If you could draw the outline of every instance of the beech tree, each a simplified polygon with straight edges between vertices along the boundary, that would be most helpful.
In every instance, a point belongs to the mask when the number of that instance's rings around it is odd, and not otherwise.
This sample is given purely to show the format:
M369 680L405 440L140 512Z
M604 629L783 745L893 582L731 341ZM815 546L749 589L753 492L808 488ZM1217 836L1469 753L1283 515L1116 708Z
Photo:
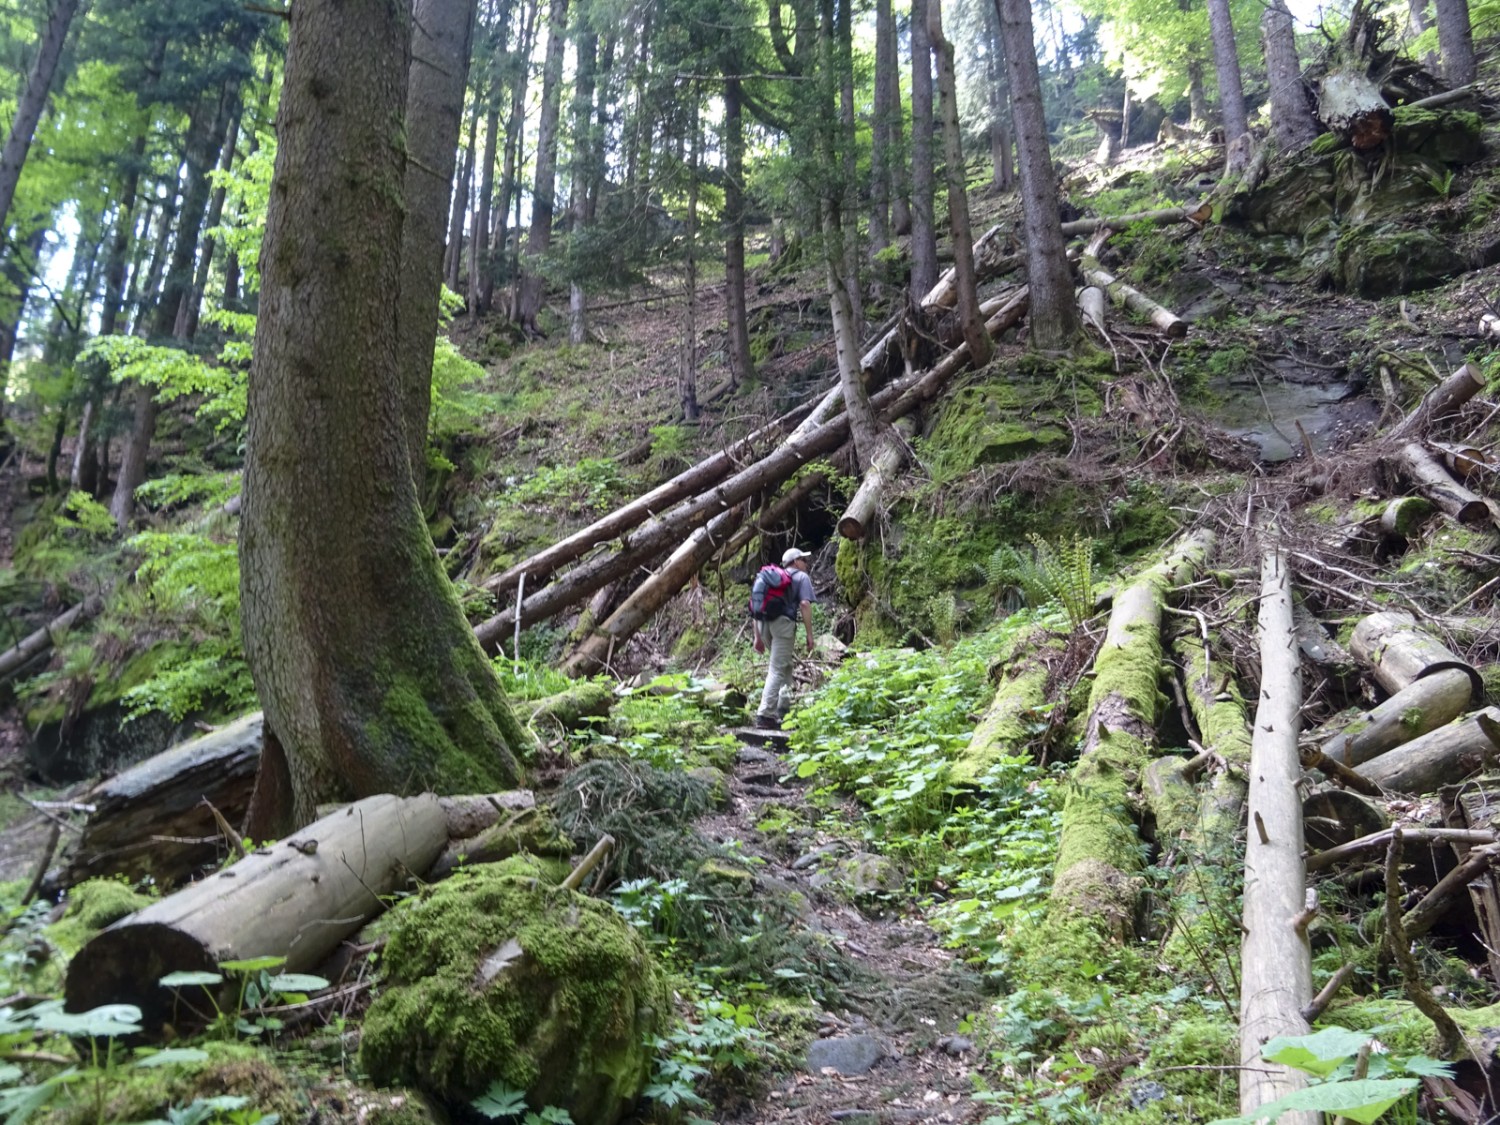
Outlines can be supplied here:
M317 804L383 792L484 791L511 786L521 777L517 754L529 743L468 625L423 523L410 468L397 342L402 262L411 0L301 0L292 7L284 86L277 122L278 148L265 227L260 308L250 377L240 547L243 633L246 655L266 716L267 737L248 826L257 838L279 835L314 819Z

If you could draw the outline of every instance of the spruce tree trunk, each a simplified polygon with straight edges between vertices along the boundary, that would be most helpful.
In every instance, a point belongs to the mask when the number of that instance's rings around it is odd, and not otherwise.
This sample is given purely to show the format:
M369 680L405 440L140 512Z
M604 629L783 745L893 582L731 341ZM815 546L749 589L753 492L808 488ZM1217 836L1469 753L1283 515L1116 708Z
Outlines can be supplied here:
M44 228L32 233L24 248L11 247L0 270L5 289L0 294L0 427L4 424L6 397L4 393L19 334L24 311L36 274L37 261L47 233ZM0 431L0 449L8 448L9 441Z
M81 6L81 0L55 0L42 29L31 68L19 97L9 133L0 155L0 233L9 228L9 213L16 189L36 128L46 104L70 27Z
M988 103L990 115L989 136L994 187L1002 191L1011 189L1014 182L1014 170L1012 161L1011 112L1009 93L1004 74L1003 50L994 7L983 6L985 28L989 49L986 53L986 74L988 86Z
M838 68L840 86L839 105L839 146L842 174L842 196L839 209L849 229L843 243L844 251L843 275L856 338L862 337L865 330L860 271L862 260L858 239L859 183L857 171L856 131L853 88L852 5L855 0L833 0L837 5L835 56Z
M942 24L941 0L928 0L928 33L937 63L945 157L945 170L950 231L953 243L957 300L956 305L965 341L969 345L971 360L976 369L985 366L992 355L992 344L979 311L976 274L965 184L965 166L959 122L953 46L945 37Z
M917 302L936 285L938 275L934 211L934 191L935 169L933 150L934 128L931 48L927 28L927 0L912 0L911 17L912 83L911 200L911 246L912 264L909 291L913 301Z
M1474 82L1477 75L1468 0L1434 0L1434 5L1444 77L1452 88Z
M284 88L277 123L279 144L266 223L263 283L251 373L240 546L243 633L246 653L269 729L248 830L261 839L313 821L317 804L384 792L491 791L513 786L521 774L515 755L529 745L463 615L423 521L410 471L397 340L402 265L407 89L412 26L407 0L300 0L291 10Z
M555 182L563 64L568 12L568 0L551 0L548 23L548 45L543 71L542 105L538 128L535 177L532 198L531 223L527 238L526 255L530 260L522 279L518 320L525 331L534 335L539 333L537 318L544 300L545 282L536 269L534 262L550 248L555 198Z
M580 29L575 53L577 58L573 112L573 153L569 194L569 214L571 230L575 237L580 235L589 221L588 207L589 185L595 148L591 138L598 57L598 35L589 24ZM577 346L587 338L587 298L581 279L575 276L570 281L569 343Z
M1269 86L1272 133L1279 151L1290 153L1299 150L1312 141L1319 132L1302 78L1296 49L1293 19L1284 0L1268 0L1261 23Z
M995 0L1006 59L1016 137L1024 219L1030 300L1031 344L1040 350L1055 351L1071 347L1079 332L1079 320L1061 226L1056 176L1052 166L1041 94L1029 5L1026 0Z
M896 43L890 32L893 21L892 0L876 0L876 35L871 154L869 251L871 260L875 261L890 244L891 209L890 205L893 149L891 142L891 118L898 111L895 85L897 76Z
M509 211L512 201L520 196L517 187L518 164L523 147L525 127L525 104L529 73L528 61L532 49L539 15L539 0L532 0L524 9L523 30L516 50L510 57L513 70L511 107L506 130L506 142L499 203L496 209L496 221L492 238L492 271L487 283L492 287L488 303L493 304L493 285L497 278L500 264L507 261ZM512 307L508 311L513 318L516 310Z
M1216 72L1219 88L1221 119L1224 131L1224 142L1228 153L1232 143L1248 131L1248 125L1237 50L1229 0L1207 0Z
M888 52L892 68L893 108L888 120L890 152L887 161L891 176L891 228L893 236L902 236L910 234L912 227L911 198L911 186L904 135L904 111L901 102L899 76L899 34L894 13L888 30L889 44Z
M470 116L467 145L464 149L464 158L457 188L451 198L447 238L442 263L443 267L442 276L449 289L455 292L459 289L463 263L463 232L470 201L476 160L476 142L479 111L477 104Z
M444 223L462 119L476 5L474 0L414 0L409 76L404 111L408 156L403 177L406 215L401 231L399 297L397 312L396 357L400 376L402 426L412 479L419 495L425 475L434 341L438 323Z
M206 240L190 289L184 294L174 329L174 337L188 341L195 339L206 289L216 249L216 240L211 233L221 222L227 191L223 184L215 184L212 188L207 214L203 224ZM232 168L237 146L243 106L235 90L231 114L217 169L225 175Z
M1205 128L1209 118L1209 112L1204 80L1204 65L1202 60L1195 55L1186 63L1189 82L1188 91L1190 123L1199 128Z
M744 236L744 151L745 147L741 85L738 77L726 77L724 85L725 146L726 306L729 363L733 385L742 385L754 376L754 366L749 347Z
M690 154L688 165L689 191L686 236L685 284L687 300L683 342L680 360L679 399L684 418L689 422L696 422L700 415L697 386L698 367L697 318L698 301L696 240L699 187L699 172L700 132L698 115L699 97L695 82L689 98L692 109L690 128Z
M490 222L493 210L494 175L497 156L497 137L499 122L498 90L492 82L486 102L484 147L481 159L480 187L473 218L473 235L470 245L469 281L467 306L470 317L476 317L487 311L492 292L487 276L490 271Z

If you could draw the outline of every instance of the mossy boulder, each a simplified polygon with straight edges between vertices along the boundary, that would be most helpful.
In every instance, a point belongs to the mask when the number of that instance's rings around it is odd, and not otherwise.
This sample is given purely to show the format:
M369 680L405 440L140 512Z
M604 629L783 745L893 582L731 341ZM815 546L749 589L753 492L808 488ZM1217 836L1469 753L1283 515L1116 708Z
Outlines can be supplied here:
M1465 269L1465 261L1450 245L1437 235L1426 229L1403 229L1391 224L1367 225L1344 228L1337 247L1336 277L1344 291L1367 297L1393 296L1433 287Z
M667 1031L671 1016L669 993L650 954L638 935L606 904L541 881L481 868L462 872L397 906L385 959L388 980L365 1020L360 1054L362 1065L377 1083L415 1086L454 1104L470 1101L498 1080L525 1091L534 1110L554 1105L568 1110L579 1125L612 1125L641 1094L651 1069L650 1041Z
M1393 111L1395 148L1399 153L1415 153L1443 164L1469 164L1482 159L1486 152L1483 137L1483 122L1478 113L1445 107L1433 108L1398 107Z

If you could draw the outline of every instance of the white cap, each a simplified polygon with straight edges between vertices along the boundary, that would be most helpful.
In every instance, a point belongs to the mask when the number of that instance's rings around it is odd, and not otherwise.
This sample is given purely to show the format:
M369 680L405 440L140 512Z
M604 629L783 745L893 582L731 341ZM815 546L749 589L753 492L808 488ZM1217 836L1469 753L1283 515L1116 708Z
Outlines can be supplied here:
M800 559L807 558L811 558L810 554L795 547L786 550L782 557L782 566L788 566Z

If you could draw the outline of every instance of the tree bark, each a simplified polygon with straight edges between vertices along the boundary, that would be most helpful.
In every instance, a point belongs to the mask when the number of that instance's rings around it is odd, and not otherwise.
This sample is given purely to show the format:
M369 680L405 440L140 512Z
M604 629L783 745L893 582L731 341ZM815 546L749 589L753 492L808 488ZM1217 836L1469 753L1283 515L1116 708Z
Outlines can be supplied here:
M21 173L41 115L46 105L70 27L81 6L81 0L55 0L40 33L31 67L17 102L15 113L4 146L0 150L0 233L9 229L9 214Z
M591 138L598 59L598 35L586 17L581 22L575 51L576 57L575 91L572 110L573 132L568 214L571 234L579 239L592 217L589 213L590 186L595 148ZM576 347L587 339L587 298L582 277L572 276L569 287L569 343ZM688 270L690 275L689 287L693 304L692 312L696 313L696 265L694 235L690 234ZM694 136L694 167L690 175L690 184L692 223L696 225L696 197L698 186L696 167L696 130Z
M1372 669L1377 682L1388 692L1399 693L1419 680L1453 670L1461 672L1468 678L1474 701L1482 700L1485 694L1485 685L1478 671L1435 637L1419 628L1411 615L1402 611L1380 611L1358 621L1350 640L1351 654Z
M106 1003L130 1003L140 1007L145 1032L152 1037L182 1014L173 990L157 985L159 978L177 971L215 972L220 961L266 956L286 956L285 972L311 970L348 935L385 907L382 897L403 889L411 876L426 873L448 842L446 811L436 797L426 794L415 797L373 796L334 813L261 854L255 854L132 915L96 936L71 960L65 987L66 1009L79 1013Z
M312 820L318 804L396 790L486 791L511 787L521 773L515 756L531 745L469 629L424 525L410 469L396 339L400 289L410 12L403 0L308 0L294 6L277 132L279 144L266 223L261 300L250 379L240 547L244 651L266 714L268 737L250 820L256 836L274 836Z
M203 224L205 242L191 285L184 294L172 335L180 340L191 341L195 339L210 273L216 250L216 239L212 233L220 224L228 188L220 182L212 185L207 212ZM220 174L227 175L231 169L235 158L243 107L237 88L233 93L231 112L217 167Z
M1156 739L1158 681L1162 658L1160 629L1164 603L1172 590L1190 581L1213 547L1214 535L1202 530L1186 537L1158 564L1144 571L1115 598L1104 641L1095 662L1095 685L1090 695L1086 733L1065 802L1052 893L1053 908L1067 915L1090 918L1111 933L1124 936L1134 932L1135 899L1140 891L1142 856L1138 833L1132 820L1124 777L1139 774L1153 756Z
M978 309L977 282L965 182L965 166L958 113L953 45L945 38L942 22L942 0L928 0L928 35L936 58L945 154L945 173L950 230L953 244L955 277L957 286L957 309L965 340L969 347L971 359L976 367L986 366L992 354L992 346Z
M1478 528L1495 522L1495 515L1486 501L1454 480L1444 467L1435 460L1422 445L1412 442L1401 447L1397 455L1397 462L1403 474L1413 481L1418 489L1444 512L1466 526Z
M757 537L780 527L796 513L802 504L812 493L828 484L826 474L814 472L804 474L783 494L765 506L758 515L737 530L727 541L716 557L714 565L722 568L741 550Z
M1362 714L1322 744L1322 752L1336 762L1357 767L1451 722L1471 706L1471 689L1468 675L1460 669L1451 668L1411 683L1371 710Z
M1358 766L1357 772L1383 789L1408 794L1434 793L1444 786L1457 783L1481 769L1492 767L1500 756L1500 709L1490 707L1460 722L1448 724L1413 739Z
M912 230L911 187L904 133L904 111L901 104L899 74L899 37L895 9L889 28L889 45L888 56L891 60L892 72L891 82L895 103L888 118L890 151L888 162L891 178L891 231L893 237L908 235Z
M1226 153L1234 142L1248 131L1248 125L1236 42L1229 0L1207 0L1215 67L1219 89L1221 123L1223 127Z
M491 29L492 48L489 52L489 71L486 87L483 150L480 166L480 187L473 218L473 237L470 244L470 280L467 292L467 310L471 319L488 312L493 291L490 275L492 268L491 231L490 226L494 205L494 185L497 156L500 112L500 89L498 56L503 49L511 5L507 2L503 5L495 28Z
M1318 116L1330 130L1348 141L1357 152L1366 153L1374 152L1388 141L1393 124L1393 115L1377 84L1365 74L1362 62L1326 75L1321 82L1318 106Z
M476 7L475 0L414 0L405 115L408 155L403 179L406 204L400 244L399 302L396 311L396 357L400 382L402 427L411 476L420 495L426 470L433 353L439 315L444 217L447 213L466 89Z
M1320 132L1312 111L1297 54L1293 19L1284 0L1269 0L1261 20L1263 47L1267 65L1272 133L1279 150L1286 153L1296 152L1312 141Z
M688 202L686 228L686 259L685 266L686 310L683 327L683 341L679 359L679 400L684 420L696 423L701 413L698 399L697 262L696 248L698 217L700 131L699 122L699 99L695 82L691 97L690 154L688 164Z
M876 0L874 88L871 137L869 255L874 263L891 242L891 201L893 147L891 143L891 117L899 111L897 92L897 55L895 38L891 33L894 21L892 0Z
M912 0L911 13L912 88L911 191L910 201L912 262L909 293L917 300L933 288L938 276L934 206L935 166L933 148L935 126L933 108L933 83L930 41L927 28L927 0Z
M1047 135L1029 4L1024 0L995 0L1004 46L1016 136L1024 218L1032 346L1045 351L1060 351L1072 346L1078 334L1079 323L1070 271L1060 227L1059 199Z
M1434 0L1434 5L1444 77L1450 86L1458 87L1474 82L1477 74L1468 0Z
M1249 800L1250 825L1247 835L1242 923L1240 1026L1240 1109L1247 1118L1262 1106L1307 1084L1303 1072L1262 1060L1261 1050L1272 1037L1305 1035L1310 1031L1301 1011L1312 1000L1310 954L1305 923L1297 923L1306 902L1302 808L1297 790L1301 772L1297 743L1302 691L1294 632L1292 591L1284 551L1269 547L1264 552L1259 616L1260 688L1252 729ZM1278 1119L1291 1125L1319 1125L1320 1113L1293 1111Z
M471 113L468 143L462 150L462 164L456 165L458 174L456 184L450 183L451 197L447 211L447 236L444 243L441 278L450 290L457 291L461 283L464 222L472 189L472 179L476 157L474 146L477 129L478 113L477 108Z
M537 319L544 300L545 281L537 271L537 260L550 248L555 198L556 167L563 64L568 14L568 0L550 0L548 24L548 45L544 63L541 109L539 120L531 220L526 246L527 266L522 279L518 320L525 331L533 335L539 334Z
M737 76L726 76L724 84L725 147L725 219L727 347L732 385L745 385L755 374L748 336L748 317L746 305L744 157L745 145L741 82Z
M883 444L870 462L860 486L846 508L837 525L839 534L845 538L858 541L865 538L871 520L879 509L882 495L889 482L900 470L906 459L909 441L915 430L908 418L899 423L886 434Z
M512 198L520 196L517 187L517 169L525 130L525 104L529 73L529 58L534 42L540 10L539 0L523 0L523 25L516 50L508 55L510 66L511 104L507 124L501 187L492 237L491 267L484 280L488 288L486 307L493 305L493 287L498 279L501 264L507 262L507 229ZM515 309L510 309L510 316L515 316Z

